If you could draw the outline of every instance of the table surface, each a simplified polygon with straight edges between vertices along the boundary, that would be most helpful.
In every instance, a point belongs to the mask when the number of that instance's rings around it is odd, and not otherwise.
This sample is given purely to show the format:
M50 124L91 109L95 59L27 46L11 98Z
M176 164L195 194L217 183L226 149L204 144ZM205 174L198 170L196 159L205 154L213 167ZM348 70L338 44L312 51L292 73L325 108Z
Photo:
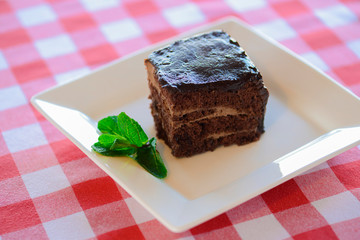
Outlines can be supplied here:
M224 0L119 0L46 0L0 0L0 236L0 240L11 239L360 239L360 146L355 147L333 158L313 169L218 216L211 220L182 233L173 233L163 226L51 124L30 104L30 99L34 94L78 76L91 72L91 70L152 44L227 16L235 16L268 35L307 60L359 96L360 90L360 1L356 0Z

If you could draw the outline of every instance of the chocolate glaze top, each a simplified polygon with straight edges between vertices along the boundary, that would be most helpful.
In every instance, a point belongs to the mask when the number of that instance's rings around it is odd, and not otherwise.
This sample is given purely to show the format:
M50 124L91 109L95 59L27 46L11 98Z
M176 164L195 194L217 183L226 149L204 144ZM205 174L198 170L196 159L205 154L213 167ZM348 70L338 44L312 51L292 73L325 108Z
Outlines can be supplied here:
M236 41L223 31L217 30L212 32L200 35L183 40L176 41L171 45L156 51L150 54L148 59L154 66L161 86L173 88L182 91L195 91L199 88L214 89L233 90L237 89L246 82L261 79L261 76L256 67Z

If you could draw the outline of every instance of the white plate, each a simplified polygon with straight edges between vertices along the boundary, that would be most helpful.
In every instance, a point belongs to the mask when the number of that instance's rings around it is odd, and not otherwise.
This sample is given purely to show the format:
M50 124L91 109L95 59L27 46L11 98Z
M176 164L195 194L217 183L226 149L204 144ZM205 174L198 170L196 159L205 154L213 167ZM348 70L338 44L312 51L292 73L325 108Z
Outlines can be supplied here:
M174 40L151 47L119 60L74 81L48 90L33 97L32 103L44 116L58 128L90 158L169 229L175 232L182 232L224 212L303 172L360 143L360 127L336 129L360 125L360 101L356 96L282 46L235 19L229 18L224 20L178 37L178 38L215 29L223 29L238 41L259 68L270 93L265 122L266 131L259 141L245 146L230 146L189 158L179 159L172 157L169 149L161 140L157 146L166 163L169 174L165 180L158 180L149 174L130 158L112 158L100 156L91 151L91 146L97 139L96 122L105 116L117 114L124 111L140 123L149 136L155 136L154 124L149 108L147 77L143 60L154 50Z

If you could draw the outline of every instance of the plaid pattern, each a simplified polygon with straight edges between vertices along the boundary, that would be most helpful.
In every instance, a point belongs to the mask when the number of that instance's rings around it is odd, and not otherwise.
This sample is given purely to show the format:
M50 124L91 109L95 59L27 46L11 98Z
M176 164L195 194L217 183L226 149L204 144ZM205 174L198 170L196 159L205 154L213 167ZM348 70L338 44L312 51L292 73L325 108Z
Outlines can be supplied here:
M93 69L144 47L195 27L229 15L236 16L262 31L308 60L359 96L360 88L360 2L356 0L255 0L251 1L235 0L102 0L0 0L0 236L0 240L13 239L360 239L360 147L356 147L213 219L184 233L176 234L169 231L140 206L132 197L101 170L29 104L29 99L36 93L80 75L88 73Z

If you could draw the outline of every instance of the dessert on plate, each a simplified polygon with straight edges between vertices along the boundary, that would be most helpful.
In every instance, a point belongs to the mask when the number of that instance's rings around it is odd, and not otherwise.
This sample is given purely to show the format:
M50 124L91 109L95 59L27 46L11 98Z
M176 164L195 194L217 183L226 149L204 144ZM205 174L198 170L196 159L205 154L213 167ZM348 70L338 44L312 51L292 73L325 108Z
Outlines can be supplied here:
M207 151L212 151L221 145L226 146L234 144L241 145L258 140L264 131L264 117L269 93L263 82L261 74L239 44L221 29L207 33L177 41L170 45L151 53L145 61L148 77L148 82L150 90L151 110L155 123L158 138L163 139L172 150L172 154L176 157L187 157Z

